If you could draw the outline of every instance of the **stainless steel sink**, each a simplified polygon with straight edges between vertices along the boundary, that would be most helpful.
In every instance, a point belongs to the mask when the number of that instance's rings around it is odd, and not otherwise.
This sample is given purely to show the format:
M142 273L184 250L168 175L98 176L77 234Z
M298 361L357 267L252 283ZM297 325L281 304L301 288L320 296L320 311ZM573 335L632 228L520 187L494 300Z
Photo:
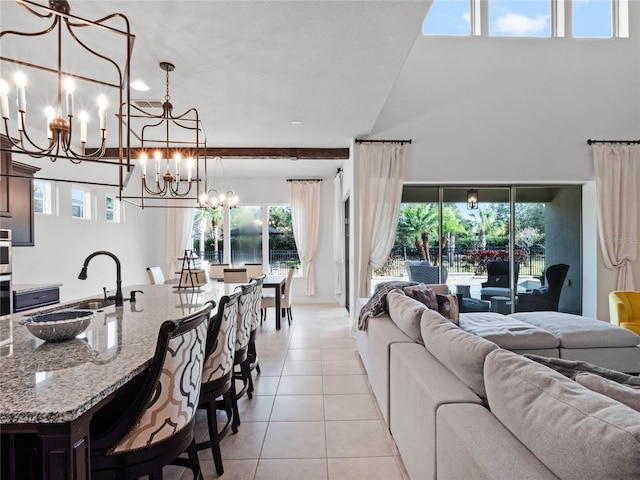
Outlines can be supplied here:
M92 299L80 302L72 307L73 309L88 310L99 310L110 306L115 304L115 300L111 300L101 299Z

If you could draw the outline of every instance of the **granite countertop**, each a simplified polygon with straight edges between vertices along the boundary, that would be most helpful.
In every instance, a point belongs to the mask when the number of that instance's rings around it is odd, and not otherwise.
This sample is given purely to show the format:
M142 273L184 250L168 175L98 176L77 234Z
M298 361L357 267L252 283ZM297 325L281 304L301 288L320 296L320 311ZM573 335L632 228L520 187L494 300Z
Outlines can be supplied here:
M63 284L13 284L12 286L13 292L18 293L23 293L33 291L45 290L55 288L61 287Z
M72 307L78 300L51 307L14 314L0 321L0 424L32 423L61 423L74 420L144 370L153 358L159 326L166 320L175 320L201 309L206 301L213 300L218 303L220 297L231 292L236 285L212 282L196 290L184 289L179 290L170 285L138 285L124 288L125 298L129 297L128 292L134 289L143 291L134 303L128 301L121 307L110 306L96 312L88 329L73 340L57 343L44 342L31 334L20 320L35 313Z

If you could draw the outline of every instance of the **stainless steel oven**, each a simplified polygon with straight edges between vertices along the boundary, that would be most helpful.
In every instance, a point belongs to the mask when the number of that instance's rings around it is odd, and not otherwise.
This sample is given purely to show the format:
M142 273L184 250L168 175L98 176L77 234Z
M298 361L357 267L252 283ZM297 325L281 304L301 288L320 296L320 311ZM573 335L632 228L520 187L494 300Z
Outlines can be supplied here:
M11 230L4 229L0 229L0 318L12 314L12 289L11 274L12 270L11 253Z
M11 230L5 229L0 229L0 275L9 274L12 272L11 251Z
M10 315L12 312L12 291L11 274L0 274L0 318Z

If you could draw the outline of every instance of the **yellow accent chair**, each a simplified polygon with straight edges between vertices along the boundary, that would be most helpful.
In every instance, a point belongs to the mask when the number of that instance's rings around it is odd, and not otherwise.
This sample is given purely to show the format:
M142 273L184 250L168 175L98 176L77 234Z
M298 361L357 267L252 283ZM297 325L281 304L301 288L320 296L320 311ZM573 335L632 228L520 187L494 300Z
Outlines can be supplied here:
M640 335L640 291L614 291L609 294L610 322L613 324L618 325L634 332Z

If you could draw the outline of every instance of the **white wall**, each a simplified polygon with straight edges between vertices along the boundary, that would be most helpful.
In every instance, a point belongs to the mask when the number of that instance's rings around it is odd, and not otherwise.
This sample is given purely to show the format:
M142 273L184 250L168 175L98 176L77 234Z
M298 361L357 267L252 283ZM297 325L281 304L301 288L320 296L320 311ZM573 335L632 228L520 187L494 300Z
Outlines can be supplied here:
M614 289L614 275L603 267L596 244L594 171L591 151L586 139L636 139L640 130L640 2L630 2L631 37L627 39L560 39L420 36L417 41L369 137L375 139L412 139L414 143L408 148L405 182L428 184L504 184L572 183L585 184L583 213L584 243L583 312L608 320L608 292ZM635 278L640 282L640 257L633 266Z
M121 262L123 285L147 284L146 266L160 263L164 255L165 244L164 235L166 224L160 210L142 209L129 205L123 205L123 222L118 224L105 222L105 194L117 194L117 189L111 187L79 185L93 191L97 200L96 216L90 220L71 218L71 183L56 182L57 214L51 215L35 214L35 247L14 247L13 252L13 284L41 284L60 283L61 302L91 296L102 296L102 287L115 290L116 270L114 261L106 256L95 257L90 263L87 280L83 281L77 279L85 258L91 253L98 250L106 250L115 254ZM60 159L53 165L47 158L36 161L14 158L19 161L43 167L36 177L78 178L77 174L84 166L74 166ZM109 181L98 168L93 176L87 173L80 175L89 181L100 182Z

